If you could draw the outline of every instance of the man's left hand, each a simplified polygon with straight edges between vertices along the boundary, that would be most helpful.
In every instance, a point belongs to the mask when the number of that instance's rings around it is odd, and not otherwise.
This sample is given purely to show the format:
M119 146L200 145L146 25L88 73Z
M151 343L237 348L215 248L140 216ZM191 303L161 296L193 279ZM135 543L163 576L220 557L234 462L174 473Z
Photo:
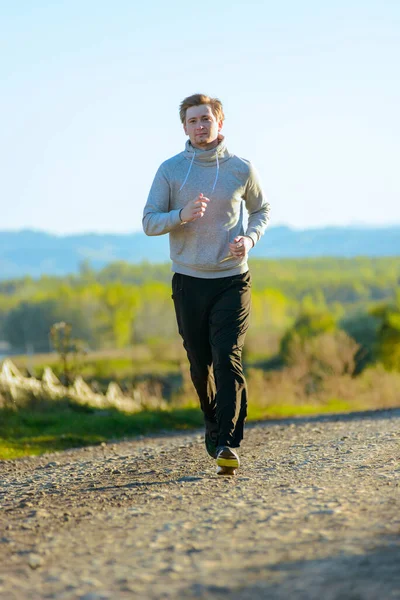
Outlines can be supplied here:
M253 246L253 242L251 238L247 236L236 236L232 243L229 244L229 248L232 255L237 258L243 258L247 255L249 251Z

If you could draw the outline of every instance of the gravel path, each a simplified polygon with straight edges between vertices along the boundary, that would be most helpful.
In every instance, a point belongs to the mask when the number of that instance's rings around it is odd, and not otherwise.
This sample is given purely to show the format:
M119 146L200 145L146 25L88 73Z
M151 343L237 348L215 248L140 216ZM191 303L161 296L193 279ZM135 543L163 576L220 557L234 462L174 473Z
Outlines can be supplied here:
M242 466L236 478L217 478L213 461L206 456L200 432L152 437L0 463L0 597L9 600L65 599L108 600L131 598L185 600L189 598L299 600L385 600L400 597L400 409L369 414L282 421L247 426L245 443L241 451Z

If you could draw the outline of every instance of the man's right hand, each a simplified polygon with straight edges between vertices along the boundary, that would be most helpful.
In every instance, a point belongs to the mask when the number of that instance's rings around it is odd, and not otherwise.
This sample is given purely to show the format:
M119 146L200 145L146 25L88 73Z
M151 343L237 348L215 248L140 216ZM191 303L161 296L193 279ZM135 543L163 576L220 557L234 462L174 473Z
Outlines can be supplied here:
M181 210L180 215L181 221L190 222L202 217L206 210L208 203L210 200L201 193L200 193L198 197L191 201Z

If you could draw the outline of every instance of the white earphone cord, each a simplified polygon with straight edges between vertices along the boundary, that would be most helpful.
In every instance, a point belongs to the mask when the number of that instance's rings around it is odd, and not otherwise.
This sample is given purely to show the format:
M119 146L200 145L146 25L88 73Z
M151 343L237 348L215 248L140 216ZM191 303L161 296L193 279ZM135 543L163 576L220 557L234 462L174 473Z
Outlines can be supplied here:
M179 192L181 191L184 186L185 185L190 173L194 160L196 154L194 151L193 156L190 165L185 178L180 188L179 187Z
M196 154L194 151L193 156L190 165L185 178L180 188L179 187L179 192L181 191L186 183L192 168L192 167ZM214 191L218 180L219 174L219 164L218 153L216 153L216 157L217 167L216 175L210 196Z

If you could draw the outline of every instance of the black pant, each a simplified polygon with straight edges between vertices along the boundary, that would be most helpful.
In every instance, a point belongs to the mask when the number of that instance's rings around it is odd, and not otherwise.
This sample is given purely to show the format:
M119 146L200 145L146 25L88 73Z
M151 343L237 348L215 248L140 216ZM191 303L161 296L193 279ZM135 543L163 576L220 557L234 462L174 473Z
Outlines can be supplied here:
M247 414L247 389L241 361L242 351L246 332L248 328L251 303L251 277L248 273L216 279L203 279L175 273L172 280L172 292L179 331L190 363L191 378L197 392L205 419L212 422L217 421L219 432L218 445L238 447L243 437L244 424Z

